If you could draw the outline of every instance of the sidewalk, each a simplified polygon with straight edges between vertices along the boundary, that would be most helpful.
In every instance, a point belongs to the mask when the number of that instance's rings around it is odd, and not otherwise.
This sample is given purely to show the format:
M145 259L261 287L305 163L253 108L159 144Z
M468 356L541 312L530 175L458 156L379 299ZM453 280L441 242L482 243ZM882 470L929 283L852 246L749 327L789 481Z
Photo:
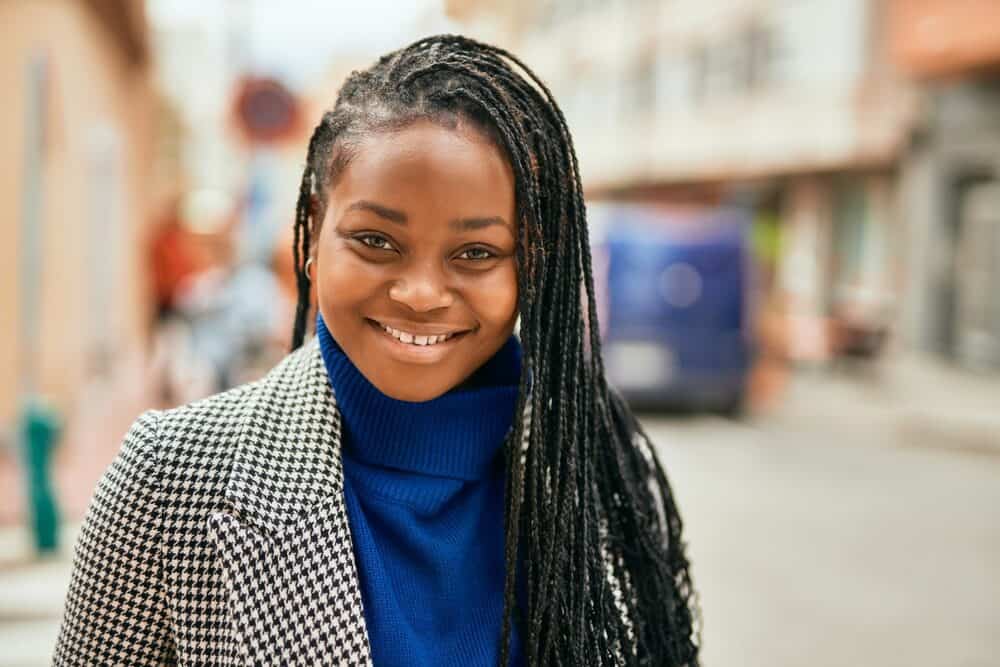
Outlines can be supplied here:
M1000 375L978 375L938 362L909 358L898 365L895 376L897 390L903 398L899 416L899 436L903 444L914 446L945 447L972 452L1000 455Z
M75 524L64 528L61 535L62 547L59 553L42 559L35 556L30 544L30 536L26 530L17 526L0 527L0 602L0 667L29 667L50 665L71 572L71 550L80 526Z
M796 371L776 409L760 416L761 420L779 422L807 436L822 428L834 429L846 440L873 441L896 446L940 448L970 453L1000 456L1000 375L978 375L935 360L913 355L898 355L882 359L874 365L844 365Z

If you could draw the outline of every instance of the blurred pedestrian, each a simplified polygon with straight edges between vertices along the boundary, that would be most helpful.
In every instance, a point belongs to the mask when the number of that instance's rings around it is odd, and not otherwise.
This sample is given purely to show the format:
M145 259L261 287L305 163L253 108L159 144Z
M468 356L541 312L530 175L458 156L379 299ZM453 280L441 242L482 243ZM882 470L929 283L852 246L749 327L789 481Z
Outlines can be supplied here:
M206 268L208 260L196 238L183 223L181 208L181 199L178 195L169 203L150 243L150 259L158 321L168 318L173 313L178 297L182 293L186 283Z
M417 42L352 75L312 135L298 201L294 240L297 305L291 353L263 379L177 410L146 413L137 420L97 491L83 528L56 654L56 664L220 663L385 665L608 664L697 665L696 612L678 512L662 469L637 421L603 378L582 190L570 134L550 93L528 68L504 51L459 36L437 36ZM305 340L312 286L317 295L316 335Z

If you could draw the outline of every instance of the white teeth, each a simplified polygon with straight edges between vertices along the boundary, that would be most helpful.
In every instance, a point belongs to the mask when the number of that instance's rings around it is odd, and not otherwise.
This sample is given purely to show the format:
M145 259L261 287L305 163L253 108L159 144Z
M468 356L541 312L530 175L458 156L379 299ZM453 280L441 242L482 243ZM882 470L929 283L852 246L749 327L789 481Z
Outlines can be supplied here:
M398 340L404 343L425 346L432 345L443 342L451 338L452 334L430 335L431 336L415 335L395 329L386 325L381 325L384 330Z

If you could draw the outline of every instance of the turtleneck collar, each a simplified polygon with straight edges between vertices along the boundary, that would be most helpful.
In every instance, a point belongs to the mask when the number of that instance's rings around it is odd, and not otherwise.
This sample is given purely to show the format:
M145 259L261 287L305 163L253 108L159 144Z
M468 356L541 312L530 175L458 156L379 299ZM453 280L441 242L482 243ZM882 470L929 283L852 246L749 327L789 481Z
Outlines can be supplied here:
M514 335L465 382L438 398L418 403L397 400L385 395L367 380L347 356L328 330L322 318L318 315L316 328L321 352L342 418L342 439L345 452L363 463L434 476L472 480L486 477L512 423L516 404L521 364L521 347Z

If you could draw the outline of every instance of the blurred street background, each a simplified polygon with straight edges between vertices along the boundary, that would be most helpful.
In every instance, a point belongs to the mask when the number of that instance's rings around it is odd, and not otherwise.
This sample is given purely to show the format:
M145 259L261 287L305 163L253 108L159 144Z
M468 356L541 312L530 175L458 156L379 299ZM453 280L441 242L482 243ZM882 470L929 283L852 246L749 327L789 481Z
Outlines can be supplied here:
M985 667L1000 663L1000 2L989 0L373 0L363 3L292 0L5 0L0 3L4 104L0 106L0 267L0 666L49 664L69 575L72 543L96 481L115 454L127 426L143 409L173 406L257 377L287 352L294 304L291 227L309 133L349 72L422 35L455 31L505 46L542 76L568 117L586 189L607 372L640 412L677 492L704 611L704 664L747 667L871 665Z

